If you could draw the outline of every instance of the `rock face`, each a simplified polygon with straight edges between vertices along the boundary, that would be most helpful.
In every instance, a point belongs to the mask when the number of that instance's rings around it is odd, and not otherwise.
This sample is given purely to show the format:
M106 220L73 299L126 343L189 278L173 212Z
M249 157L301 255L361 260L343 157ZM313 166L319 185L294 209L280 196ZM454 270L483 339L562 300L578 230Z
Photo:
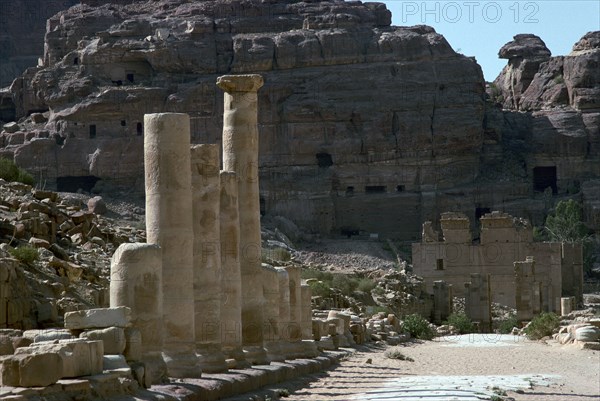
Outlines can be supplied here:
M0 35L0 87L9 86L13 79L20 75L26 68L36 66L44 50L44 36L47 19L59 11L78 3L76 0L50 0L45 2L29 1L12 2L8 0L0 0L0 26L2 26L2 35Z
M10 86L17 120L42 111L47 123L33 123L32 118L23 119L17 132L0 134L1 152L58 189L102 189L125 187L143 191L143 117L144 113L178 112L190 114L193 143L221 143L223 95L214 84L218 75L260 72L266 80L259 94L260 177L263 214L286 217L306 232L346 234L375 233L405 239L418 239L422 222L448 210L462 210L473 220L488 209L504 210L539 224L550 204L540 199L531 203L537 189L551 186L559 194L579 187L582 176L597 177L598 117L593 111L598 99L596 34L587 34L563 60L551 57L542 40L532 35L519 35L499 52L510 64L496 81L492 97L511 110L532 110L531 114L502 111L486 102L485 85L479 65L474 60L454 52L444 38L428 26L391 27L391 15L383 4L338 1L188 1L179 0L97 5L82 3L58 14L48 21L43 66L29 70ZM557 68L565 70L564 84L544 85ZM562 113L549 113L546 106L569 105Z

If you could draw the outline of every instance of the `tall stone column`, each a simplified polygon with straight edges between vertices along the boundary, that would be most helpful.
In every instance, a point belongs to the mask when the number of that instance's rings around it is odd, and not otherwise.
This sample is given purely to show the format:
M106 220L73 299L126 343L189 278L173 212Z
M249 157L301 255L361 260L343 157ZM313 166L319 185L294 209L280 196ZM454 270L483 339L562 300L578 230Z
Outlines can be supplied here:
M169 377L201 377L201 371L195 351L194 297L193 284L193 233L190 155L190 129L189 116L185 114L166 113L144 115L144 158L145 170L147 243L161 246L162 269L163 323L163 357L166 363Z
M285 267L276 267L279 285L279 313L278 322L280 341L280 351L283 357L287 357L291 354L289 344L290 309L290 291L289 276Z
M240 227L240 264L242 280L242 338L246 359L252 364L262 364L268 362L262 330L264 300L262 294L260 213L258 170L257 90L264 84L261 75L231 75L218 77L217 84L224 92L223 151L223 169L236 172L238 180L238 203Z
M132 326L140 330L142 341L142 359L145 364L145 374L149 377L151 384L158 384L167 373L161 353L163 344L162 319L162 267L161 250L157 245L137 243L127 243L119 246L111 259L110 307L126 306L131 309Z
M239 254L240 230L238 208L238 186L236 173L229 171L220 171L220 229L222 278L221 285L221 344L223 352L228 359L236 361L232 367L239 368L249 367L244 355L242 345L242 287Z
M300 358L304 356L304 351L302 343L301 320L301 281L300 268L296 266L287 266L286 269L289 279L289 317L290 315L286 337L288 341L287 350L287 355L288 359L295 358Z
M219 146L215 144L192 145L191 153L194 247L194 297L196 350L199 358L202 371L211 373L226 371L225 357L221 350L221 282L222 278L220 250L220 167Z
M276 361L281 362L285 360L281 345L279 319L280 310L279 305L280 301L279 286L279 275L277 269L267 264L262 264L263 276L263 295L265 299L265 306L263 310L263 330L265 348L270 362Z

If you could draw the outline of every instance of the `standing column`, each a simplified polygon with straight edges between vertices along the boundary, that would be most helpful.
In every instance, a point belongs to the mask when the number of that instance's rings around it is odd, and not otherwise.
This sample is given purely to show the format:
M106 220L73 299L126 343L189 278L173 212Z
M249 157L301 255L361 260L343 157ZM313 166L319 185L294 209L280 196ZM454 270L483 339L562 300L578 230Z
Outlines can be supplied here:
M312 316L312 306L311 302L312 296L312 288L307 284L301 284L301 331L304 357L310 357L310 358L318 356L319 352L315 341L313 337Z
M166 374L166 368L161 353L163 344L162 331L162 282L161 249L156 245L137 243L126 243L118 247L111 259L110 300L110 307L125 306L131 308L132 325L141 332L142 342L142 359L145 364L145 374L148 378L149 384L158 384Z
M262 294L260 214L258 170L257 90L264 84L261 75L232 75L218 77L217 84L224 91L223 152L223 169L236 172L238 180L238 202L240 229L240 265L242 281L242 338L246 359L252 364L261 364L269 362L264 348L262 327L263 317L262 307L264 302Z
M203 144L191 146L191 160L193 203L194 257L194 287L195 331L196 349L203 372L213 373L227 370L224 356L221 350L221 281L220 238L220 169L219 146L215 144Z
M278 321L280 340L280 346L282 355L284 358L291 355L289 344L290 308L290 291L289 276L285 267L276 267L277 271L279 286L279 316Z
M244 368L250 366L245 359L242 347L242 302L241 293L242 289L239 255L240 230L238 212L238 190L236 173L228 171L220 171L220 228L222 283L221 306L221 343L223 352L233 368Z
M144 158L145 170L147 243L161 246L162 269L163 317L163 357L167 366L168 374L172 377L201 377L201 371L195 351L195 342L193 274L193 238L190 154L190 130L189 117L185 114L161 113L159 114L145 114L144 119Z
M265 306L263 310L263 314L264 320L263 324L264 346L267 352L268 357L270 362L281 362L285 360L281 345L279 319L280 309L279 274L276 268L266 264L262 264L263 276L263 295L265 299Z
M300 358L304 356L304 351L302 343L302 335L300 323L301 321L301 281L300 268L296 266L287 266L286 269L289 279L289 297L290 301L289 306L290 315L287 335L288 343L287 347L288 351L287 359Z

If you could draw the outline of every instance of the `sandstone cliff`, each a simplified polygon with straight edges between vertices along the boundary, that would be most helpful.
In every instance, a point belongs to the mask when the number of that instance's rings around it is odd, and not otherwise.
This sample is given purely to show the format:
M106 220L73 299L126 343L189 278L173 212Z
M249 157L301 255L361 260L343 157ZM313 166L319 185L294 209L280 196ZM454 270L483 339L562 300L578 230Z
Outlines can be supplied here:
M193 142L220 142L223 95L214 85L219 74L261 73L267 82L259 94L260 163L261 192L266 215L285 215L306 231L325 233L374 233L406 239L418 238L422 222L448 210L460 210L473 217L490 209L499 209L540 223L553 201L536 192L550 186L557 194L574 193L589 179L600 177L598 158L598 114L592 106L600 85L592 67L599 50L594 34L578 43L568 63L593 78L580 84L569 78L567 92L544 85L544 68L555 62L539 38L522 34L500 52L510 62L489 95L503 103L504 111L486 100L485 85L479 65L473 59L456 53L441 35L428 26L391 27L391 15L383 4L339 1L195 1L172 0L131 4L79 4L49 19L42 67L30 69L12 84L11 92L21 124L0 135L0 154L10 156L44 182L61 190L125 188L142 189L143 113L167 111L191 114ZM565 111L553 112L565 101Z

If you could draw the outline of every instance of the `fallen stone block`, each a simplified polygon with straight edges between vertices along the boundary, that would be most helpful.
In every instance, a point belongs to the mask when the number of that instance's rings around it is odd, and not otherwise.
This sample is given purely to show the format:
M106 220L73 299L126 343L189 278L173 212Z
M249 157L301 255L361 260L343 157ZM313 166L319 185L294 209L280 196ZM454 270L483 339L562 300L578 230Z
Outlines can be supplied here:
M59 355L55 353L39 353L35 354L26 354L7 356L0 358L0 385L4 386L23 387L29 387L48 386L56 382L61 378L63 373L62 366L62 361Z
M105 355L103 358L103 370L109 370L128 369L129 367L124 356L122 355Z
M600 329L594 326L585 326L576 329L575 334L575 340L583 342L597 342L600 337Z
M125 332L123 328L117 327L108 327L110 328L84 331L80 334L80 338L91 340L99 340L103 342L104 350L104 355L115 354L123 354L126 344Z
M127 307L118 307L114 308L101 308L70 312L65 313L64 320L66 329L89 329L113 327L128 327L131 322L131 309Z
M59 356L61 360L61 368L62 376L59 378L71 378L97 374L102 372L103 366L103 341L88 341L81 339L73 339L71 340L62 340L44 343L34 343L30 347L20 348L16 350L15 355L21 355L47 353L53 353Z

